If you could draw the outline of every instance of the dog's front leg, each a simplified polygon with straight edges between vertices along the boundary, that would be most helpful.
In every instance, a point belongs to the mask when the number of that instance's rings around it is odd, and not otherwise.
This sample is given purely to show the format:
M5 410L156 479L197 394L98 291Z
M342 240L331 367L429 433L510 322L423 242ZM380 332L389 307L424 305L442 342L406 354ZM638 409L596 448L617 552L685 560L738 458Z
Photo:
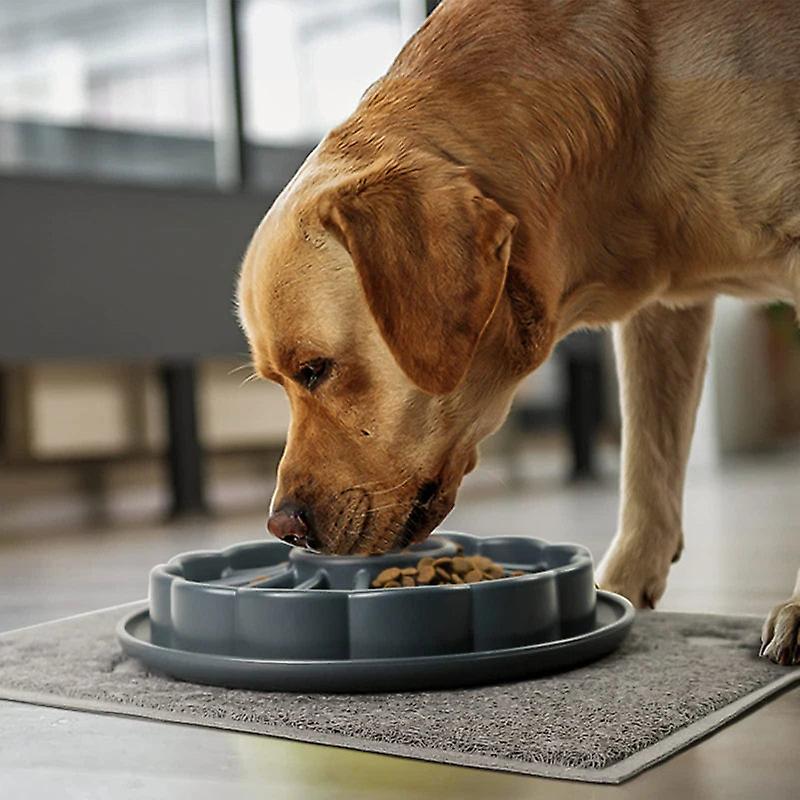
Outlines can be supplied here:
M678 558L683 546L682 517L682 498L684 478L696 413L702 387L714 303L709 302L692 308L674 309L657 304L646 307L614 329L623 416L621 502L618 531L598 570L598 579L600 587L625 595L638 607L653 607L664 592L670 564Z

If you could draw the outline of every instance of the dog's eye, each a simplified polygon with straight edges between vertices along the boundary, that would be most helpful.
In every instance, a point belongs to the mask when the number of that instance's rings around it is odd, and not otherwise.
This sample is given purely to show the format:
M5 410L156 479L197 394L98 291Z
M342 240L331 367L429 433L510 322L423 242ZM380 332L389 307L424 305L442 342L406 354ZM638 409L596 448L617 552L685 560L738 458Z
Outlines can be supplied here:
M302 364L293 377L295 381L306 389L310 391L317 387L330 373L332 365L331 360L323 358L316 358Z

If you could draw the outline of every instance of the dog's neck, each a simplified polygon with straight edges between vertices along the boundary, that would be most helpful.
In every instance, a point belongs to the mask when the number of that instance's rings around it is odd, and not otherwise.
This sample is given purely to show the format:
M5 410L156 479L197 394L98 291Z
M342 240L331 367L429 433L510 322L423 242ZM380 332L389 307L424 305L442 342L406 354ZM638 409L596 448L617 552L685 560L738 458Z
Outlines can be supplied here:
M491 324L499 335L508 337L521 371L530 371L547 356L554 342L579 326L605 324L625 313L626 303L637 303L651 288L644 268L631 277L629 261L616 263L604 242L596 242L596 249L571 247L571 230L594 227L601 217L611 226L627 215L618 176L634 169L635 141L641 141L643 100L647 91L647 55L634 4L554 4L543 11L537 4L515 3L487 4L473 0L443 5L405 47L385 77L367 90L357 111L322 143L330 163L345 161L353 169L397 152L421 149L469 168L480 190L518 218L505 295ZM487 109L504 109L503 113L487 116ZM627 296L619 287L634 286ZM609 208L611 195L620 207Z
M526 372L545 359L554 342L580 326L605 324L619 317L653 290L648 263L650 232L608 248L605 242L595 242L595 249L574 247L575 235L605 219L604 231L613 239L613 228L639 229L644 223L628 205L618 175L634 175L637 144L644 140L642 115L648 89L648 57L641 19L634 4L495 3L469 1L444 4L406 46L384 80L374 86L364 99L372 121L378 109L386 111L382 125L410 142L470 168L480 189L519 219L504 297L491 324L496 333L507 338L513 359ZM614 260L612 252L625 252L625 261ZM487 117L487 109L503 110Z

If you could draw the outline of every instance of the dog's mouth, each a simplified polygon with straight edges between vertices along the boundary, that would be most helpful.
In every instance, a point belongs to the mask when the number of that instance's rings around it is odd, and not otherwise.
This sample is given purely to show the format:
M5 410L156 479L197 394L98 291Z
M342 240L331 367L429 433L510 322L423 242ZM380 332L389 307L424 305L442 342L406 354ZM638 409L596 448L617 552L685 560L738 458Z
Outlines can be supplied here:
M397 538L395 549L404 549L415 541L428 533L426 529L430 521L433 511L432 507L440 489L440 483L436 481L427 481L421 485L411 505L411 509Z
M359 555L380 554L404 549L414 543L424 540L448 509L442 490L442 483L438 480L429 480L422 483L410 500L405 500L405 516L394 517L391 508L401 512L400 503L389 503L388 516L381 502L375 509L369 494L364 491L351 491L339 496L341 507L335 509L330 523L322 522L323 528L328 534L314 550L328 554Z

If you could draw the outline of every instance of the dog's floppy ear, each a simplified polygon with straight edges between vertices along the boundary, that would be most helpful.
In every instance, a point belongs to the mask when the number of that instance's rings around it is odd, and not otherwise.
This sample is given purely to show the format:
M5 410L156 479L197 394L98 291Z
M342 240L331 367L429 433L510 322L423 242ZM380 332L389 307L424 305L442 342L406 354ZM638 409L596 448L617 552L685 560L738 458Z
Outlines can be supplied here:
M479 191L465 169L433 158L410 165L391 163L375 166L369 173L330 190L319 202L321 222L340 240L353 259L371 311L392 354L403 371L421 389L432 394L445 394L456 388L467 371L481 335L503 290L517 219Z

